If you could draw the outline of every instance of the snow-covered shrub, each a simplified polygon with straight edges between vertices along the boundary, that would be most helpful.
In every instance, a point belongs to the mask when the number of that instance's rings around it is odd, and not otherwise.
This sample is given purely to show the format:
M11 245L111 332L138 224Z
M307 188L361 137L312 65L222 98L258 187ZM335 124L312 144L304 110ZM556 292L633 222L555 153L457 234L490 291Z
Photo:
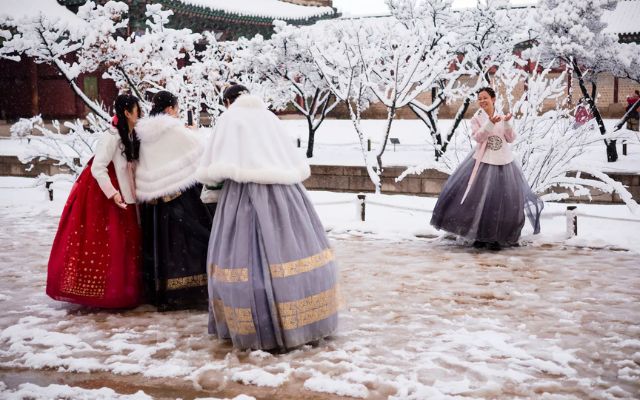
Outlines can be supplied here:
M64 134L59 121L55 120L51 122L53 129L46 128L40 115L27 119L21 119L10 128L12 137L28 141L29 145L25 148L24 152L18 155L20 161L26 164L31 164L35 162L49 159L55 161L56 165L68 168L74 176L78 175L95 151L95 145L100 133L104 132L109 129L107 123L89 113L87 117L87 127L82 120L68 121L63 124L69 130Z

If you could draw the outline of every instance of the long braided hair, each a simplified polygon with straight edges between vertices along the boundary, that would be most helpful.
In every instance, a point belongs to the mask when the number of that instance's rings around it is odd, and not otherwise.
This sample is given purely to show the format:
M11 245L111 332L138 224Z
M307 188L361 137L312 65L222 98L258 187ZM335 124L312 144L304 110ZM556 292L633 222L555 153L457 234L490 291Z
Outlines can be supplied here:
M125 115L125 110L132 114L137 107L138 117L140 117L141 111L138 98L130 94L121 94L116 98L114 107L116 116L112 122L112 124L117 130L121 140L123 147L122 153L125 157L127 161L135 161L139 159L140 142L134 129L130 137L129 133L129 129L126 116Z

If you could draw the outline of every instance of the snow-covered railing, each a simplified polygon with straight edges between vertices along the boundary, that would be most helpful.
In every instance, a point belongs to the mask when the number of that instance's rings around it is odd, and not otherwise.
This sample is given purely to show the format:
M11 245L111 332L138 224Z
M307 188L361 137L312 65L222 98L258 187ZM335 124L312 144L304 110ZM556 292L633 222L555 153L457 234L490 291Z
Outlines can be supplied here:
M15 190L24 189L34 189L39 187L40 186L37 182L33 184L25 186L0 186L0 190L7 189ZM52 180L47 180L45 181L44 182L44 187L46 191L49 201L53 201L53 194L54 194L52 186L53 182Z
M433 209L427 208L404 206L376 200L366 200L366 195L362 193L357 195L357 199L351 200L334 201L326 202L317 202L313 204L319 206L332 205L351 204L355 203L357 207L357 211L361 221L366 221L366 205L372 205L411 212L433 213ZM577 206L568 206L565 212L551 212L542 214L541 217L546 219L550 218L563 217L567 218L567 224L566 237L570 238L577 235L577 220L578 216L582 218L598 219L603 220L610 221L631 222L640 223L640 219L631 219L615 217L611 217L589 214L577 211Z

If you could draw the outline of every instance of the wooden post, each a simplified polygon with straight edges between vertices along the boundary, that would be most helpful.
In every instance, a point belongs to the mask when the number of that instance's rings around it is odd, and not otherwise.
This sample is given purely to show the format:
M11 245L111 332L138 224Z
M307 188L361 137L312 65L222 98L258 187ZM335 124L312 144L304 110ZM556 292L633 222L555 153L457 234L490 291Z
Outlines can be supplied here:
M365 199L366 201L366 195L361 193L362 194L358 194L357 197L359 199L360 203L360 217L361 221L365 221L365 210L366 204Z
M51 188L51 186L53 182L51 181L46 181L45 183L45 187L48 192L49 200L52 201L53 201L53 188Z
M567 240L577 235L578 232L577 227L577 206L567 206L566 217L566 234Z
M622 153L625 157L627 154L627 141L625 138L622 142Z

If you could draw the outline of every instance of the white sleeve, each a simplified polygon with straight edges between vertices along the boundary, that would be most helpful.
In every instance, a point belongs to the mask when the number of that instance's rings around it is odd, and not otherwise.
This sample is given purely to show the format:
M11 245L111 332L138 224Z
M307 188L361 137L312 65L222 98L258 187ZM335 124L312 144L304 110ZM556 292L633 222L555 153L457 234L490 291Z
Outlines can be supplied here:
M113 157L118 146L118 137L110 132L106 132L99 141L96 150L91 170L92 175L96 180L107 198L112 198L117 192L110 179L107 168L112 161Z

